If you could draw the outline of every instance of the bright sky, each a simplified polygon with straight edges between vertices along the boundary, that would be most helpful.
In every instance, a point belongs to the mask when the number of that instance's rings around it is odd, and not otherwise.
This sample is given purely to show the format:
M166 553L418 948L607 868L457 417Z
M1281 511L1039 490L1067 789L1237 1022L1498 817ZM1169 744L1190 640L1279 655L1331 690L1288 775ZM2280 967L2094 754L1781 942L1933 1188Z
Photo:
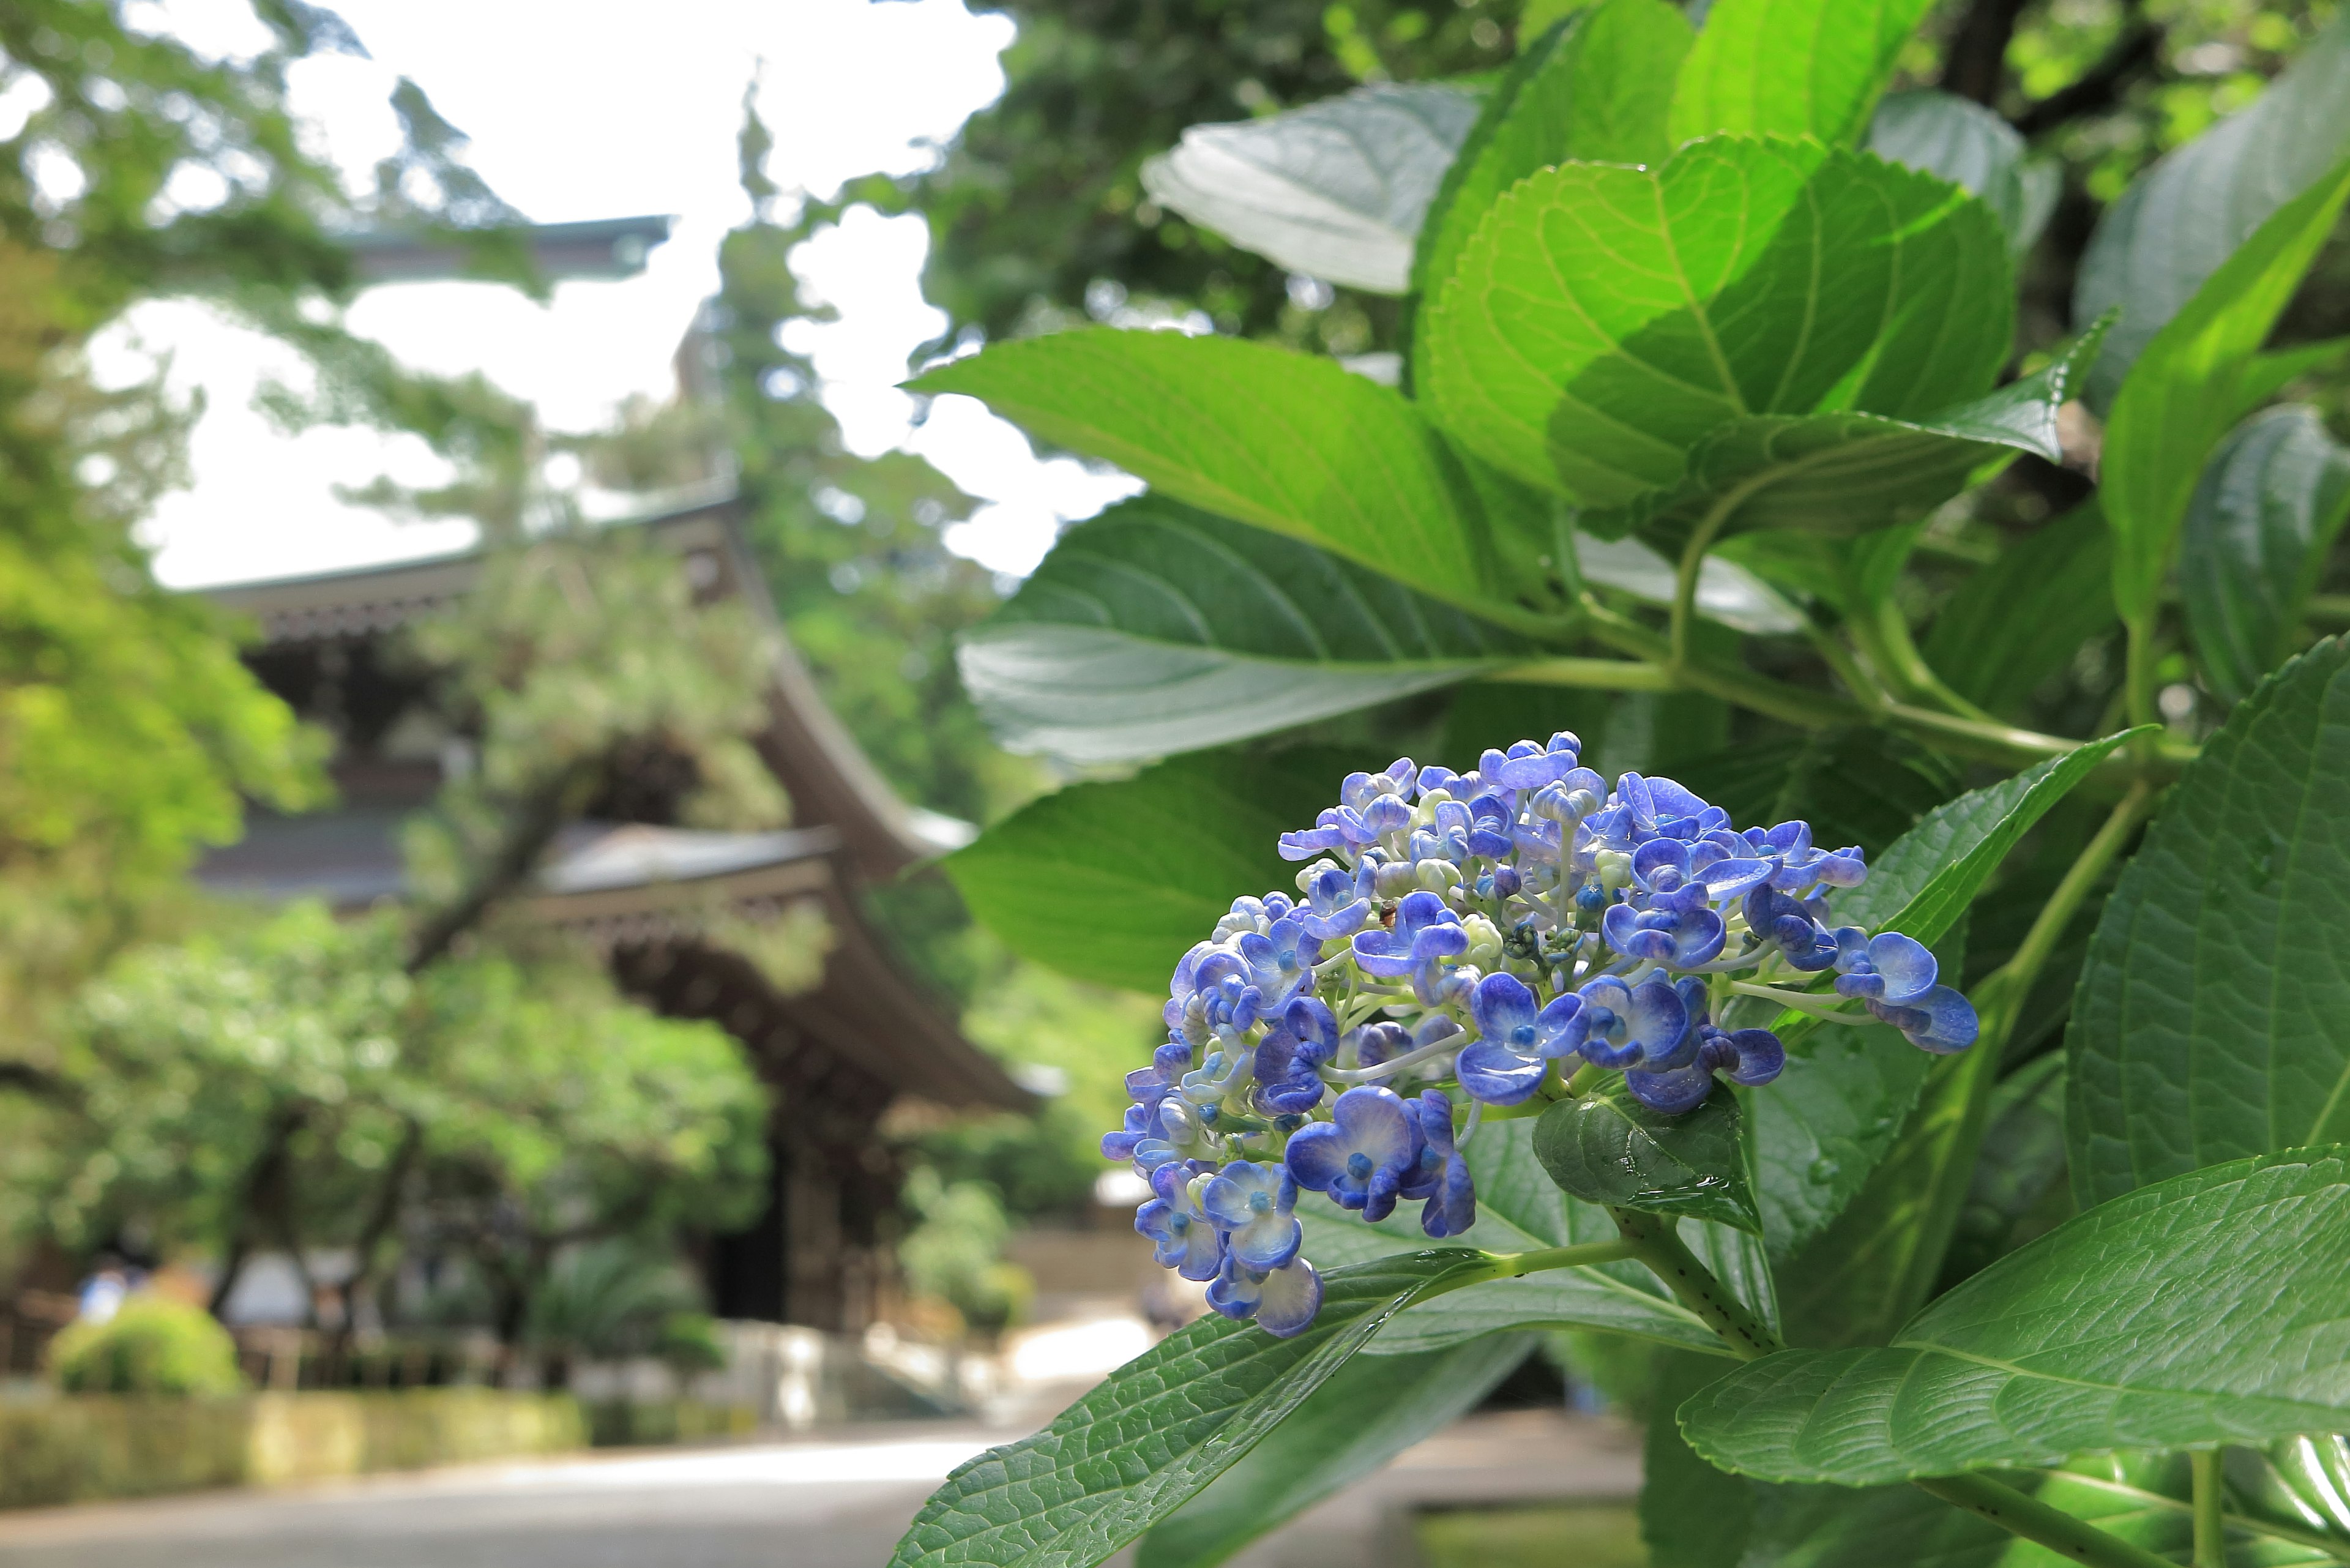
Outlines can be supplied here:
M468 160L506 200L538 223L670 213L680 222L636 280L561 284L546 307L484 284L441 283L381 287L362 295L349 319L414 366L449 372L475 369L537 403L550 426L575 430L601 422L629 392L670 393L671 356L699 302L715 290L717 240L748 215L734 161L743 88L764 59L761 109L777 140L768 172L783 186L829 195L858 173L914 171L1003 85L996 57L1014 34L1002 16L972 14L960 0L669 0L656 8L618 0L333 0L374 57L323 57L293 67L292 101L357 186L399 140L387 98L398 76L414 77L444 117L472 136ZM100 368L127 372L138 354L170 353L174 381L208 398L193 442L194 484L162 502L149 530L161 579L178 587L294 574L450 550L471 536L466 524L397 523L336 500L331 489L384 473L421 480L437 472L429 452L367 431L324 430L285 438L249 407L261 377L299 373L291 356L198 306L166 301L140 307L99 348ZM927 237L920 222L857 210L795 258L810 292L840 309L838 324L804 326L790 346L811 354L850 448L867 455L904 444L988 504L948 543L1003 573L1032 568L1062 522L1088 515L1135 484L1064 458L1040 463L1023 437L966 398L939 399L918 428L912 400L894 390L912 349L944 326L918 291ZM253 48L249 10L236 0L175 0L135 6L134 20L163 23L207 51Z

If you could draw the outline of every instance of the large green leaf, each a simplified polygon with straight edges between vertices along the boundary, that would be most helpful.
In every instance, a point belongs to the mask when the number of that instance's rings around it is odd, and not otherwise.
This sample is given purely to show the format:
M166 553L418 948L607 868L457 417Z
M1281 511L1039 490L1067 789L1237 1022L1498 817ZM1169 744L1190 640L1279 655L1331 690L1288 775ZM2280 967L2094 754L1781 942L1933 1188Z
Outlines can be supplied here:
M1498 1334L1447 1350L1409 1355L1358 1358L1339 1370L1250 1452L1247 1462L1229 1469L1142 1537L1135 1556L1136 1568L1209 1568L1318 1501L1378 1469L1406 1449L1466 1413L1529 1354L1535 1342L1530 1334Z
M1756 1487L1745 1480L1713 1468L1690 1449L1668 1414L1728 1370L1720 1359L1675 1353L1658 1358L1652 1398L1655 1413L1644 1434L1641 1490L1638 1504L1641 1537L1648 1551L1649 1568L1739 1568L1752 1524Z
M1719 0L1706 15L1705 28L1682 69L1669 123L1675 143L1721 131L1809 136L1829 144L1856 140L1866 127L1907 41L1928 7L1927 0Z
M1308 825L1336 798L1337 784L1357 760L1338 753L1302 751L1273 754L1205 753L1169 761L1121 782L1070 785L1020 810L942 862L973 914L1018 954L1077 978L1148 992L1161 992L1184 951L1210 935L1234 898L1294 887L1295 867L1278 857L1278 835Z
M2178 529L2209 453L2237 418L2237 395L2245 369L2293 294L2350 194L2350 159L2345 160L2297 197L2279 207L2153 337L2115 400L2101 450L2101 500L2115 537L2114 596L2124 619L2134 624L2152 617L2174 551Z
M2253 105L2168 155L2129 188L2105 214L2082 260L2074 294L2074 318L2086 321L2119 306L2124 315L2107 354L2090 379L2089 400L2103 410L2151 340L2276 209L2325 175L2350 150L2350 118L2342 109L2350 91L2350 14L2339 15Z
M1728 1354L1710 1328L1671 1299L1641 1264L1628 1262L1544 1272L1473 1285L1414 1307L1392 1321L1368 1348L1374 1356L1431 1352L1499 1332L1527 1328L1578 1327L1608 1330L1719 1355ZM1510 1252L1615 1240L1617 1229L1604 1212L1567 1198L1546 1178L1533 1153L1534 1122L1520 1119L1482 1127L1465 1151L1477 1189L1478 1223L1457 1242L1489 1251ZM1413 1204L1375 1227L1317 1199L1300 1208L1306 1233L1305 1253L1320 1266L1359 1262L1428 1247Z
M1378 293L1405 293L1422 217L1479 114L1479 95L1452 84L1381 84L1267 118L1188 128L1177 148L1144 164L1141 182L1151 199L1290 270Z
M2113 1199L2010 1255L1933 1303L1882 1349L1782 1352L1740 1367L1681 1407L1681 1428L1695 1450L1719 1465L1766 1480L1863 1485L2005 1465L2050 1465L2084 1452L2259 1440L2350 1425L2350 1162L2334 1148L2280 1153L2205 1168Z
M2182 528L2179 584L2187 617L2204 673L2217 693L2239 701L2291 650L2300 635L2302 613L2350 508L2350 451L2333 440L2317 411L2303 405L2267 410L2231 432L2214 454L2194 493Z
M1614 505L1682 479L1688 452L1719 425L1743 418L1855 410L1909 420L1982 396L2008 350L2012 299L2004 239L1987 207L1944 182L1859 154L1782 140L1716 139L1684 147L1659 169L1575 163L1530 175L1503 195L1474 234L1435 305L1427 337L1426 392L1444 426L1470 451L1519 479L1593 505Z
M1321 359L1251 342L1158 332L1090 329L1003 344L931 370L911 384L917 391L968 393L1037 435L1125 468L1176 499L1316 545L1455 604L1482 608L1492 569L1484 527L1444 445L1401 394Z
M1816 1029L1789 1044L1786 1067L1777 1083L1746 1099L1763 1235L1773 1258L1785 1260L1844 1210L1895 1143L1927 1080L1934 1059L1887 1025Z
M1966 581L1939 611L1922 646L1923 657L1952 690L1994 712L2012 712L2042 684L2067 668L2086 641L2116 624L2110 592L2112 558L2111 535L2094 500L2046 524Z
M2023 139L1998 112L1945 91L1916 90L1889 95L1878 107L1869 127L1867 149L1885 160L1936 175L1977 194L1991 208L2008 234L2012 252L2019 255L2030 249L2051 214L2061 188L2061 173L2054 162L2029 161ZM2081 319L2095 319L2094 311Z
M1833 902L1838 919L1874 930L1897 929L1931 946L1957 923L1978 892L2021 837L2119 745L2139 732L2133 731L2092 742L1996 784L1973 791L1936 809L1884 854L1861 887L1838 894Z
M1921 519L1966 486L1986 464L2025 451L2056 462L2061 456L2056 411L2070 396L2080 368L2094 358L2101 327L2055 364L1972 402L1912 421L1855 412L1742 418L1719 426L1689 453L1687 475L1674 484L1644 493L1621 507L1584 514L1580 525L1603 535L1636 530L1652 542L1677 549L1702 522L1716 537L1760 528L1846 537Z
M1482 1254L1450 1249L1385 1259L1325 1275L1325 1300L1312 1325L1292 1339L1276 1339L1256 1326L1211 1315L1195 1322L1116 1371L1035 1436L992 1449L957 1468L921 1508L890 1559L892 1568L1090 1568L1175 1510L1251 1449L1361 1348L1390 1316L1418 1298L1487 1268Z
M1907 1485L1865 1488L1759 1485L1754 1559L1778 1568L1882 1568L1896 1562L1905 1568L2076 1568L2075 1560L2022 1540L1990 1521ZM2106 1474L2088 1474L2092 1461L2069 1470L2001 1474L1997 1479L2133 1545L2183 1563L2192 1551L2192 1517L2184 1475L2147 1476L2147 1464L2105 1462ZM2337 1556L2264 1521L2230 1512L2227 1520L2228 1568L2290 1568L2340 1561ZM2164 1471L2185 1469L2184 1454L2158 1462Z
M2065 1181L2064 1058L2054 1051L2022 1068L1996 1086L1981 1146L1960 1210L1943 1272L1946 1280L1964 1279L2073 1213Z
M1543 1167L1564 1191L1588 1203L1703 1219L1759 1233L1762 1224L1745 1173L1737 1098L1727 1093L1715 1094L1690 1113L1675 1116L1659 1114L1636 1100L1617 1078L1574 1100L1558 1102L1537 1121L1534 1149Z
M1926 1084L1898 1136L1835 1218L1783 1266L1788 1343L1817 1348L1882 1343L1930 1293L1939 1277L1976 1156L1978 1127L1971 1114L1984 1075L1996 1073L1997 1058L1989 1052L1971 1051L1929 1063Z
M2074 1189L2085 1205L2214 1161L2267 1149L2350 1139L2350 842L2344 780L2350 779L2350 644L2330 639L2281 670L2239 708L2185 772L2104 910L2076 994L2067 1046L2072 1070L2067 1127Z
M1660 0L1603 0L1523 52L1468 140L1430 209L1413 265L1414 288L1430 296L1449 276L1471 232L1503 191L1537 170L1569 160L1630 164L1662 163L1670 150L1664 121L1679 71L1695 35L1679 10Z
M960 665L965 686L1004 745L1094 763L1188 751L1264 733L1451 683L1537 655L1538 645L1315 547L1150 494L1123 502L1066 535L1008 602L961 640Z

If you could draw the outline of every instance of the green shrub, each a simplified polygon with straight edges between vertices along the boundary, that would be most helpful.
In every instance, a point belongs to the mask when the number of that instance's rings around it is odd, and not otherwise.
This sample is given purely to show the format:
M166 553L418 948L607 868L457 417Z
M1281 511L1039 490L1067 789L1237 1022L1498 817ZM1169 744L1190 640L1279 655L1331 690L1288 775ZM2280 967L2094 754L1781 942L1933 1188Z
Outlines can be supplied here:
M231 1394L244 1387L234 1343L224 1327L203 1309L158 1296L133 1296L109 1320L101 1324L76 1324L56 1337L49 1353L49 1376L65 1392L187 1396Z

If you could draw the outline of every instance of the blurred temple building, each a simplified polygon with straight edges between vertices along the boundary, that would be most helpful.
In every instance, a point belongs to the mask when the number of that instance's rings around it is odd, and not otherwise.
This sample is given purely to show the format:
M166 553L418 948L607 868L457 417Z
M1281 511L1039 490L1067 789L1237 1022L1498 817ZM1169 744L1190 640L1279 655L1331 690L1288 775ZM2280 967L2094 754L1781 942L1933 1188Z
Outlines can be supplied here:
M734 599L767 623L776 646L759 751L793 805L789 830L747 833L696 830L679 826L677 779L654 758L556 839L523 903L528 917L580 936L607 959L619 983L664 1016L715 1021L736 1038L776 1095L769 1140L773 1187L764 1213L746 1230L711 1239L703 1263L716 1314L858 1333L888 1314L894 1271L888 1246L900 1176L875 1129L911 1085L935 1107L1024 1108L1031 1097L921 992L860 909L860 888L962 844L971 827L899 802L827 708L782 630L723 490L633 525L674 558L702 603ZM462 716L449 711L445 683L417 654L402 629L468 592L483 568L479 556L463 556L209 589L211 600L259 623L247 664L303 717L333 733L337 806L300 817L253 812L244 841L211 855L198 875L216 893L274 899L314 898L351 912L407 893L400 826L472 758ZM744 950L743 935L819 914L827 934L821 972L803 987L782 986Z

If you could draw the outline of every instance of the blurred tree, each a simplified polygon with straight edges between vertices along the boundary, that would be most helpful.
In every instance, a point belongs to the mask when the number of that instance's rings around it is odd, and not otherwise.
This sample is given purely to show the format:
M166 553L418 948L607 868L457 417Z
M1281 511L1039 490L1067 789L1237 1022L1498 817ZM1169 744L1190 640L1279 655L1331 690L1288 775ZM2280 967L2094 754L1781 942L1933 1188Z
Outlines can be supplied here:
M1076 5L1011 0L1000 6L1020 28L1003 57L1004 96L970 120L934 171L904 182L864 182L852 193L884 209L920 212L932 229L924 294L950 316L949 332L998 338L1128 312L1176 319L1200 310L1222 332L1284 337L1341 355L1391 346L1397 302L1353 293L1293 296L1284 270L1154 207L1140 186L1140 165L1193 124L1270 114L1376 80L1418 80L1494 70L1509 61L1519 0L1083 0Z
M296 906L238 931L130 953L84 994L60 1070L73 1110L53 1132L40 1182L48 1225L68 1245L96 1246L134 1221L158 1251L224 1257L214 1309L234 1287L239 1261L255 1247L277 1248L299 1272L319 1248L353 1249L359 1272L334 1283L344 1324L381 1277L383 1230L395 1222L405 1241L469 1261L503 1341L517 1344L557 1256L569 1244L613 1235L669 1246L681 1227L720 1228L745 1218L763 1197L766 1096L733 1042L715 1026L659 1020L617 998L598 967L551 953L453 958L411 975L401 922L389 914L339 923L317 906Z

